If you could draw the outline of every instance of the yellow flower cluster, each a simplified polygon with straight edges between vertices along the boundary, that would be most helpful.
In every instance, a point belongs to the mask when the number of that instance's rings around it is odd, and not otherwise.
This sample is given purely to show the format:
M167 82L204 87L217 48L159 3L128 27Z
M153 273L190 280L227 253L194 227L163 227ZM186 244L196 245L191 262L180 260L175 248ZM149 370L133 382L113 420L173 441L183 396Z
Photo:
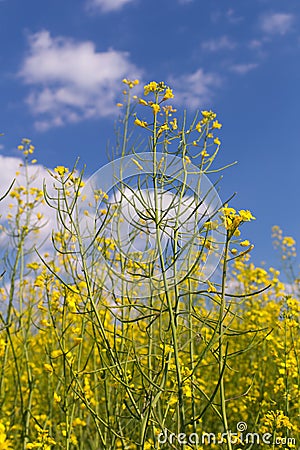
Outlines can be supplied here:
M227 230L232 232L233 233L237 230L241 223L246 222L248 222L252 220L255 220L255 218L249 210L239 210L237 213L234 208L228 207L227 206L222 209L223 216L222 214L222 219Z
M64 175L69 173L69 169L63 166L57 166L56 168L55 166L54 172L58 174L61 177L65 176Z
M125 84L131 89L135 86L139 84L139 80L137 79L133 80L129 80L126 78L125 78L121 81Z

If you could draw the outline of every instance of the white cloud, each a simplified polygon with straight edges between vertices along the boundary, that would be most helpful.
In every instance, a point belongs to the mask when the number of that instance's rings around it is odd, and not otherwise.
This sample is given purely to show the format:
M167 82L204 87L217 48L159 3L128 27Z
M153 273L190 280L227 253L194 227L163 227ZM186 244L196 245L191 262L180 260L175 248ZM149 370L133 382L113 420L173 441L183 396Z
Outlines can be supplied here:
M104 12L107 12L116 11L120 9L127 4L132 2L136 0L89 0L88 3L88 7L95 9L99 9Z
M232 50L236 47L236 43L226 36L223 36L218 39L213 39L206 41L202 43L202 48L205 50L211 51L212 52L222 50Z
M218 74L214 73L204 72L202 68L200 68L193 73L184 75L173 79L172 84L178 103L189 106L191 108L195 108L202 107L211 101L215 89L221 86L222 80Z
M36 127L43 131L47 128L61 126L67 123L75 123L85 119L107 116L116 112L115 104L116 100L116 93L121 91L120 81L124 77L140 78L142 72L135 65L130 62L129 54L111 49L104 52L97 52L94 43L90 41L78 42L65 37L53 37L45 30L29 36L29 51L24 60L19 74L25 83L33 87L26 100L31 111L37 118Z
M226 16L229 22L233 24L235 24L239 23L245 19L241 16L237 16L234 9L230 8L229 8L226 13Z
M289 30L290 32L291 27L294 22L295 18L292 14L284 13L272 13L274 14L265 15L261 20L261 28L265 33L270 34L276 34L285 35Z
M262 47L263 43L263 41L261 40L256 39L252 39L249 43L249 45L248 45L250 49L260 49Z
M258 64L256 63L246 63L244 64L236 64L231 66L230 69L232 71L239 74L243 75L254 69L258 67Z
M4 145L2 144L0 144L0 151L4 149Z

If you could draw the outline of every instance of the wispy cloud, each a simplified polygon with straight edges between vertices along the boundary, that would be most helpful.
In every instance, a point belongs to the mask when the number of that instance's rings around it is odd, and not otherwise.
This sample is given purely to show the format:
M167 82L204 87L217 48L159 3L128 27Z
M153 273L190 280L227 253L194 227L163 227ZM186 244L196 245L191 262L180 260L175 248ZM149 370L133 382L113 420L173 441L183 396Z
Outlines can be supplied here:
M229 8L226 13L226 16L228 20L231 24L235 24L239 23L245 19L242 16L238 16L233 8Z
M42 31L30 36L29 41L29 51L24 60L19 74L25 84L31 86L31 90L26 100L31 112L36 116L36 127L42 131L52 127L61 126L68 123L74 123L91 118L109 116L115 112L116 92L120 91L120 80L124 77L131 77L138 78L142 72L131 62L129 54L111 49L104 52L97 52L94 43L90 41L78 42L65 37L52 37L48 31Z
M258 67L258 64L256 63L246 63L244 64L236 64L231 66L230 69L231 71L241 75L243 75L254 69Z
M176 99L179 104L187 105L191 108L195 108L202 107L212 100L215 89L221 86L222 80L218 74L210 72L205 72L201 67L198 70L190 74L183 75L173 79L172 84L174 86L174 90L176 94Z
M260 49L262 47L263 43L263 41L258 39L252 39L249 43L248 47L251 49Z
M264 15L261 19L261 27L262 31L268 34L277 34L284 35L291 30L291 28L295 20L294 14L284 13L272 13L274 14Z
M87 5L89 9L99 10L106 13L115 11L119 10L125 6L125 5L133 2L137 0L87 0Z
M205 50L207 50L213 52L221 50L232 50L236 47L236 43L229 38L229 37L225 35L217 39L213 39L206 41L203 42L201 46Z

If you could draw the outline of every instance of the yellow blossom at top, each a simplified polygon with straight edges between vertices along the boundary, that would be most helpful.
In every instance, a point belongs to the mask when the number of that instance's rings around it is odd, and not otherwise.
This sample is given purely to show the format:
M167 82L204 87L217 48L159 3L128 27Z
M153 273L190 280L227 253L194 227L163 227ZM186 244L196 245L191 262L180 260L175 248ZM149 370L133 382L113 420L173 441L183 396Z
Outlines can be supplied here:
M201 113L204 119L211 120L215 119L216 118L216 114L212 111L203 110L202 112L201 110Z
M126 78L125 78L121 81L125 84L129 86L128 87L131 89L135 86L139 84L139 80L137 79L133 80L129 80Z
M223 216L222 218L225 226L227 230L232 230L230 231L235 232L236 230L242 222L247 222L251 220L255 220L255 218L251 213L249 210L240 210L237 214L234 208L230 208L226 206L222 208Z
M144 86L144 95L148 95L150 92L154 92L156 91L158 87L158 83L154 81L153 81L148 84Z
M69 169L63 166L58 166L54 169L54 173L55 171L58 175L62 176L68 173L69 171Z

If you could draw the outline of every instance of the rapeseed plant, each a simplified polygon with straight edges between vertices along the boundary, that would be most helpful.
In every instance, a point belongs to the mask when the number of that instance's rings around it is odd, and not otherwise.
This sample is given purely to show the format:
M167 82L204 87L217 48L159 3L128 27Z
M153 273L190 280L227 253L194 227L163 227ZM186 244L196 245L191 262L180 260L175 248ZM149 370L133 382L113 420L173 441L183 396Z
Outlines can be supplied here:
M255 219L249 210L236 210L226 203L197 229L200 235L196 245L187 245L185 257L190 264L189 270L183 270L177 259L183 247L179 231L180 211L170 218L169 224L172 246L165 254L160 247L157 260L144 263L137 248L135 260L123 252L119 233L100 235L98 228L90 245L86 249L80 217L93 218L93 210L105 230L110 230L115 220L121 225L122 212L111 201L111 193L95 188L92 198L87 193L83 173L59 165L51 172L55 191L37 189L27 169L37 161L30 159L35 150L29 139L24 139L18 148L25 158L20 171L25 174L26 185L20 185L17 180L6 195L10 197L11 207L1 226L1 233L7 236L7 248L2 267L0 349L0 449L45 449L89 450L194 448L229 449L245 448L239 435L239 442L231 443L228 432L235 432L237 423L246 421L248 432L272 434L272 449L295 448L300 439L299 418L300 408L299 385L299 283L294 275L295 241L276 227L273 232L283 265L290 278L288 287L280 279L280 272L275 268L256 267L251 261L252 244L242 234L243 226ZM144 86L143 95L133 95L138 80L124 79L124 99L118 103L122 115L114 157L130 155L140 174L137 178L135 197L129 195L131 184L119 183L118 196L129 202L138 196L139 204L149 205L145 192L151 187L154 201L145 213L137 208L134 232L141 233L148 227L159 247L164 231L159 192L164 187L175 192L182 205L185 194L190 192L187 183L190 168L195 165L202 174L211 174L222 141L217 134L222 126L213 111L201 111L188 126L186 114L181 121L175 107L168 103L174 99L173 90L162 82L152 81ZM46 205L57 212L57 223L52 235L53 252L44 253L42 247L35 249L31 244L31 236L40 232ZM203 279L203 266L211 254L220 248L208 232L215 229L224 243L221 259L221 275L219 279ZM148 161L142 159L138 151L146 143L136 138L135 133L145 133L153 170L143 187L142 178ZM178 437L197 434L200 438L205 431L221 438L219 443L184 444ZM166 155L181 157L181 182L166 175ZM162 431L177 438L172 442L160 443L159 435ZM153 278L156 283L146 294L142 283ZM267 444L253 442L251 449L270 448ZM197 217L201 205L195 202L191 214ZM112 289L106 289L108 279Z

